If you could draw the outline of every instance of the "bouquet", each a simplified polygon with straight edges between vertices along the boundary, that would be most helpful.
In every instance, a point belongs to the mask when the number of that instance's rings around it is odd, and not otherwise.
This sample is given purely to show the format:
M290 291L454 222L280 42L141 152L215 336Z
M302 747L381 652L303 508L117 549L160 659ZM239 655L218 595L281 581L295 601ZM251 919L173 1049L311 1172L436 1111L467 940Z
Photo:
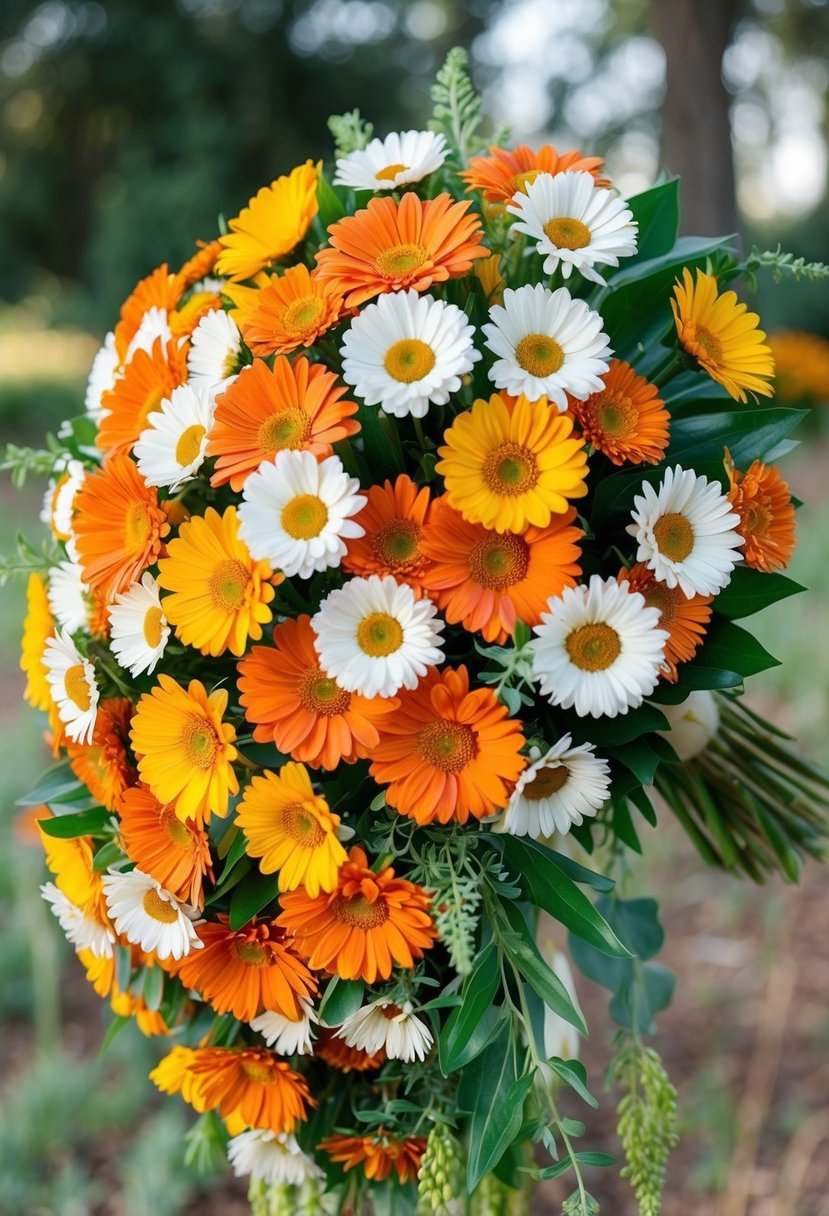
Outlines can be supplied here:
M777 870L793 880L804 855L821 856L826 832L827 779L742 702L743 679L776 663L739 620L802 589L783 574L795 544L795 503L775 464L802 412L771 405L773 361L757 319L725 284L774 259L757 253L742 262L728 238L679 238L676 180L624 200L596 156L486 144L463 53L455 50L437 78L431 128L375 138L356 112L333 119L335 171L309 161L264 187L175 273L163 264L134 288L93 364L83 414L66 422L46 451L11 450L5 465L50 475L43 516L51 535L43 554L24 547L20 564L30 567L23 658L29 704L46 715L56 763L30 795L52 879L41 888L98 994L166 1047L151 1080L199 1112L186 1153L203 1164L221 1154L249 1184L254 1212L519 1212L534 1181L568 1175L567 1214L597 1212L590 1179L613 1159L577 1145L585 1126L560 1111L562 1097L595 1106L577 1044L585 1029L570 964L610 991L624 1168L644 1213L658 1212L676 1097L649 1036L674 980L654 959L663 937L654 900L622 898L616 882L657 816L676 815L707 863L760 880Z

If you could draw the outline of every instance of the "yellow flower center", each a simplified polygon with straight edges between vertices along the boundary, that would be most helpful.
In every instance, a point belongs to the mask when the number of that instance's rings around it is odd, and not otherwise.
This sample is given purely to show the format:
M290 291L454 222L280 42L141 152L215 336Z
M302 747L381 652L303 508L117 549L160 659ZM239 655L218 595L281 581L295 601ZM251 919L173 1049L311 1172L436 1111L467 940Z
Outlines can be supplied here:
M306 711L322 717L332 717L346 713L350 706L351 695L348 691L341 689L335 680L327 675L318 667L308 667L301 677L298 691L301 704Z
M317 848L324 842L326 833L312 813L303 804L295 804L281 808L276 817L279 828L287 835L298 844L311 849Z
M269 953L261 943L254 941L237 939L233 944L233 953L239 961L247 965L258 967L265 965L269 962Z
M245 565L237 559L225 559L219 563L210 578L208 583L214 606L219 610L228 614L236 613L242 606L251 576Z
M218 740L215 730L210 722L199 714L188 714L181 740L186 756L186 761L196 768L205 770L212 768L218 749Z
M535 486L539 478L539 471L534 453L526 446L511 441L507 441L492 449L487 456L482 468L482 475L488 487L496 494L511 497L526 493Z
M631 399L622 394L610 392L602 394L594 401L594 408L597 425L607 438L619 440L627 439L636 432L640 414Z
M694 532L686 517L678 513L667 513L658 519L653 529L655 541L659 552L673 561L680 562L686 559L693 549L694 545Z
M375 260L375 267L381 276L388 279L396 279L407 275L420 268L429 258L429 253L426 247L420 244L397 244L381 252Z
M393 569L403 568L420 558L419 543L422 535L421 530L413 521L405 519L395 519L386 524L371 537L371 547L376 557L385 565Z
M300 494L291 499L282 509L281 518L281 527L291 538L298 540L306 540L319 536L328 522L329 516L327 505L315 494Z
M315 330L325 310L325 305L322 299L314 295L307 295L292 302L285 311L282 320L283 328L290 334L296 337L301 337Z
M86 678L84 664L75 664L68 668L64 677L64 686L66 694L78 709L82 712L88 712L91 702L90 689Z
M522 796L530 801L539 801L544 800L560 790L566 783L569 777L569 770L566 765L559 764L553 767L546 767L540 770L531 781L526 784L522 792Z
M262 423L257 434L257 445L261 451L269 453L287 449L296 449L302 446L310 431L310 421L305 412L297 408L288 408L273 414Z
M557 372L564 364L564 353L559 343L550 336L532 332L519 341L515 349L515 357L520 367L531 375L542 379Z
M584 625L572 631L568 636L565 643L566 649L572 663L581 670L591 672L606 670L613 664L621 652L621 643L618 633L610 626L603 622Z
M160 817L160 823L168 838L177 849L189 852L192 845L191 833L185 824L171 811L165 811Z
M259 1084L266 1085L270 1085L274 1083L276 1079L274 1072L265 1062L246 1060L241 1064L241 1070L247 1079Z
M390 346L384 358L384 368L391 378L402 383L412 383L423 379L435 366L435 355L428 344L418 339L401 339Z
M510 184L514 189L514 193L525 192L525 187L536 179L542 171L536 168L527 170L514 175L510 180Z
M456 773L462 771L476 756L478 751L475 733L470 726L445 719L439 719L428 724L418 732L415 747L417 755L427 764L448 773Z
M143 897L142 903L145 913L151 918L161 923L168 924L175 923L178 919L178 911L169 901L164 900L155 888L150 888Z
M157 607L151 607L146 613L143 622L143 635L146 643L149 648L154 649L160 645L162 637L163 619L163 613L161 609Z
M589 245L592 239L591 230L581 221L571 217L556 217L543 225L543 231L551 243L557 248L572 250L580 249Z
M383 898L379 898L372 902L366 899L364 895L358 894L349 898L342 895L336 895L329 906L331 914L338 920L347 924L366 930L376 928L383 924L388 918L388 908L386 902Z
M186 467L193 463L199 456L202 441L206 432L206 428L198 424L193 424L185 429L180 436L175 449L175 460L182 467Z
M469 568L472 579L482 587L498 591L502 591L516 584L526 577L529 561L529 549L525 540L519 535L490 533L484 536L473 548L469 557Z
M377 171L375 175L376 179L384 181L393 181L398 174L407 170L410 167L401 163L393 163Z
M681 344L687 352L698 359L703 366L719 367L722 363L723 349L720 339L704 326L694 324L686 321L682 326L680 337Z
M403 645L403 630L398 620L385 612L374 612L363 618L359 623L356 634L356 641L363 652L372 658L385 657L397 651Z
M141 552L145 547L149 539L151 531L151 523L148 509L144 502L134 502L129 504L124 519L124 548L129 553Z

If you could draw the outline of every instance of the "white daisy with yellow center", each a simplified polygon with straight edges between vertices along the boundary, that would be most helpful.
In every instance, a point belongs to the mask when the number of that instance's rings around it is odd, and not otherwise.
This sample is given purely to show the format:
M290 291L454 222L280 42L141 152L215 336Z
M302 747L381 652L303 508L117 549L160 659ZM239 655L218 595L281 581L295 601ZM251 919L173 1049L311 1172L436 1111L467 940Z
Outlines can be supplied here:
M68 941L78 949L89 949L96 957L107 958L112 957L115 935L111 927L103 923L71 900L52 883L41 884L40 890L43 898L47 902L62 928Z
M117 933L147 953L155 951L160 959L172 958L177 960L204 946L194 926L195 911L177 900L152 877L137 868L125 874L112 869L103 877L102 884L108 911Z
M364 148L337 159L334 183L360 190L383 191L418 182L440 168L446 158L448 151L444 136L432 132L411 130L400 133L392 132L383 139L374 138Z
M595 746L589 743L573 746L571 734L566 734L543 754L537 747L530 750L530 763L520 775L506 808L493 830L497 832L542 839L557 833L566 834L572 826L581 824L586 817L594 817L609 797L610 772L608 763L595 755Z
M313 1053L313 1027L319 1020L311 1001L306 998L300 1001L303 1011L302 1017L294 1022L274 1011L266 1011L254 1018L250 1023L251 1029L262 1035L267 1045L280 1055L287 1056L296 1055L309 1055Z
M680 586L687 599L696 594L715 595L729 584L734 566L744 558L737 550L745 541L738 531L740 519L718 483L678 465L667 469L658 489L643 481L641 494L634 498L633 522L626 531L638 541L636 561L646 563L657 579L671 588Z
M565 171L554 175L542 173L514 196L506 210L519 218L510 231L510 235L524 234L536 241L538 252L546 257L542 267L546 274L553 274L559 267L566 280L574 269L593 282L604 284L604 280L594 267L598 265L618 267L620 258L636 254L638 227L628 206L615 192L596 186L593 176L586 172Z
M432 1045L433 1036L426 1024L414 1014L412 1004L406 1001L401 1005L381 998L347 1016L336 1033L336 1037L343 1039L349 1047L360 1049L372 1055L384 1048L387 1058L410 1062L417 1060L423 1061Z
M201 318L191 337L191 344L187 357L189 383L194 387L209 390L214 396L225 389L235 379L240 367L242 337L236 322L223 309L214 309Z
M86 743L91 742L97 715L97 708L100 694L91 662L82 656L66 631L58 628L56 635L47 640L42 661L46 669L46 676L58 715L66 730L66 735L75 742Z
M322 669L344 689L369 697L391 697L401 688L414 689L430 668L443 662L442 639L443 621L438 618L436 606L426 597L416 598L411 586L398 583L392 576L352 579L324 599L311 622L317 639L316 647Z
M119 361L115 345L114 332L109 332L106 336L104 343L99 349L94 357L85 392L85 404L86 412L96 423L103 417L102 394L114 388Z
M47 596L52 613L58 624L70 634L88 627L88 585L84 583L82 567L76 561L68 560L60 563L49 570Z
M298 1186L310 1179L321 1179L325 1175L309 1155L301 1149L294 1135L287 1133L276 1133L263 1129L251 1129L235 1136L229 1140L227 1147L228 1159L237 1178L247 1176L273 1186L282 1185Z
M605 580L594 574L588 584L565 589L559 597L551 597L531 644L533 676L550 703L565 709L574 708L578 716L613 717L638 707L657 685L669 634L659 627L660 609L647 606L644 597L613 578Z
M73 522L74 500L85 479L86 471L81 461L74 459L68 459L57 464L44 496L40 518L50 529L57 539L68 543L73 537Z
M333 455L319 462L311 452L286 449L277 454L275 461L266 461L246 479L239 509L239 534L256 560L265 560L288 577L310 578L314 572L338 566L346 552L345 540L363 537L364 529L352 519L368 501L359 491L359 482L347 474L339 458Z
M456 306L411 290L381 295L376 303L367 305L353 321L342 342L343 378L368 405L380 405L384 411L397 417L424 417L430 404L445 404L461 387L462 377L469 373L481 355L473 346L474 327L468 324L466 315Z
M503 389L513 396L525 395L531 402L545 396L563 412L568 408L567 393L581 401L605 387L601 378L608 371L611 351L601 316L581 300L574 299L565 287L552 292L540 284L505 290L502 304L490 308L491 323L482 326L487 346L497 357L488 374L498 390Z
M189 383L173 389L169 398L161 401L160 408L148 415L146 428L142 431L133 449L140 473L148 486L167 486L172 492L194 478L204 461L209 433L213 423L214 399L208 390Z
M163 611L157 580L148 572L144 572L140 583L136 583L125 592L116 595L108 610L110 625L110 647L117 662L135 677L144 673L152 673L163 654L171 631Z

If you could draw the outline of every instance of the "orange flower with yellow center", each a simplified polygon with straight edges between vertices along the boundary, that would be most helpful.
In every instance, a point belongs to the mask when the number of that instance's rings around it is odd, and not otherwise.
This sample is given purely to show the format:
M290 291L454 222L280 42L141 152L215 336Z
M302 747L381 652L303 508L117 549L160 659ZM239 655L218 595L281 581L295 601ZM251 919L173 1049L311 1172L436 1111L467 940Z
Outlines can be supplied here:
M398 712L384 725L379 745L372 753L371 775L380 784L387 784L386 803L423 825L436 821L466 823L470 816L480 820L505 806L515 782L527 762L520 753L525 741L519 721L509 718L507 709L490 688L482 687L470 691L467 669L463 666L457 669L431 670L414 691L401 692Z
M317 169L310 160L260 190L228 225L230 231L219 238L222 248L216 263L216 273L237 280L247 279L266 266L290 253L305 236L317 211Z
M226 689L217 689L209 695L201 682L193 679L186 690L167 675L160 675L158 684L138 702L132 722L131 737L141 777L162 804L174 804L177 817L183 821L193 818L199 826L210 820L212 814L226 816L230 794L238 793L238 783L232 765L237 755L234 726L221 721L229 700Z
M126 698L110 698L99 703L92 739L89 745L67 740L66 745L70 765L75 776L89 788L91 794L108 810L115 811L122 795L138 779L129 750L129 732L133 709L131 701Z
M423 1154L426 1148L426 1140L420 1137L398 1138L380 1128L373 1132L364 1136L332 1136L322 1140L317 1147L328 1154L332 1160L342 1164L345 1172L360 1165L367 1179L382 1183L394 1170L401 1185L417 1179Z
M388 479L383 486L373 485L368 491L366 504L354 519L364 530L364 536L348 542L348 551L342 566L351 573L363 577L375 574L382 576L389 575L409 584L417 594L422 589L424 575L429 563L424 553L422 544L430 508L430 495L427 487L418 487L406 474L400 474L393 485Z
M135 583L146 568L157 560L170 529L165 512L159 504L156 490L145 485L135 464L127 455L119 454L109 458L99 473L89 473L77 495L74 523L79 559L87 582L110 598Z
M259 292L256 305L246 316L241 328L245 340L254 355L287 354L301 346L310 347L318 337L337 323L342 312L342 298L331 284L319 279L318 273L309 271L303 263L286 270L283 275L271 277L267 285Z
M605 388L582 401L569 399L569 411L576 420L585 439L617 465L625 463L659 463L669 442L669 415L655 387L625 362L613 359L603 379Z
M26 592L27 612L24 621L21 649L20 667L26 676L24 699L34 708L43 712L50 712L54 707L45 667L42 660L47 640L55 634L55 623L49 603L46 584L40 575L34 572L29 575Z
M195 907L201 908L204 902L203 878L212 874L209 840L206 833L191 819L181 820L172 806L161 804L148 788L138 785L124 791L119 806L121 839L126 853L139 869L148 874L173 895Z
M726 448L725 463L730 485L727 497L741 520L736 529L744 539L743 555L748 566L769 573L785 569L791 559L796 543L795 510L788 485L781 477L777 468L755 459L746 472L739 472Z
M293 939L298 953L307 960L311 970L322 970L345 979L361 978L371 985L378 979L389 979L394 964L411 969L438 935L428 909L432 899L423 889L405 879L395 878L391 866L374 873L362 848L355 846L340 869L336 890L313 898L302 889L283 894L280 899L283 910L277 921Z
M676 683L678 679L678 664L691 660L704 639L712 612L713 597L696 594L687 599L679 584L673 588L659 581L645 563L638 563L629 570L621 569L618 576L620 582L626 582L630 590L642 594L647 607L656 607L660 613L658 628L668 631L662 674L669 682Z
M125 360L128 347L136 334L147 311L153 307L170 313L177 305L185 285L180 276L171 272L167 264L163 264L139 282L121 307L119 322L114 332L116 350L120 361Z
M380 1068L385 1061L386 1055L382 1049L372 1055L360 1048L349 1047L344 1040L338 1037L334 1028L323 1027L314 1048L314 1054L330 1066L344 1073L372 1071Z
M183 288L189 287L210 274L222 249L222 243L217 239L210 242L197 241L197 252L181 266L177 277Z
M197 1111L202 1113L207 1109L201 1097L201 1083L191 1072L191 1065L197 1057L197 1050L177 1043L149 1074L149 1078L161 1092L169 1095L178 1094Z
M186 1066L185 1080L180 1092L189 1101L185 1088L189 1080L196 1110L216 1109L224 1119L239 1118L250 1128L264 1128L277 1133L294 1131L298 1123L306 1119L308 1108L314 1105L305 1080L272 1052L257 1048L237 1049L216 1047L194 1049Z
M482 233L479 216L469 212L469 202L455 203L446 192L431 200L420 200L413 191L407 191L399 203L389 197L371 199L366 209L344 218L330 227L330 248L324 248L317 254L318 274L345 297L345 307L354 308L381 293L412 288L419 292L427 292L432 285L467 274L477 258L486 257L489 251L481 245Z
M539 623L550 595L558 595L565 586L573 586L581 573L579 544L585 533L574 524L575 509L553 518L546 529L527 526L522 534L502 533L468 522L442 498L433 503L431 522L426 527L422 550L431 561L423 580L426 592L442 612L448 624L462 623L466 630L482 633L486 641L503 644L512 634L519 619L529 626Z
M128 452L146 427L149 414L159 410L163 400L169 398L174 389L187 380L186 348L173 339L165 345L161 338L156 338L150 353L141 348L136 351L111 389L102 394L103 416L100 421L96 441L97 447L106 452Z
M285 356L278 356L271 370L264 361L257 359L218 397L213 428L208 442L207 455L216 458L216 468L211 482L215 486L230 483L235 491L241 490L248 475L283 450L309 450L321 459L332 454L333 444L359 432L359 424L351 419L358 409L355 402L342 399L347 389L321 364L312 364L303 356L290 363Z
M490 156L473 157L470 161L470 168L459 173L468 190L482 190L486 201L492 203L507 203L541 173L554 174L569 171L592 173L598 186L609 186L609 179L601 175L603 160L598 157L584 157L577 149L560 153L551 145L544 145L535 151L525 144L509 150L493 146L489 149Z

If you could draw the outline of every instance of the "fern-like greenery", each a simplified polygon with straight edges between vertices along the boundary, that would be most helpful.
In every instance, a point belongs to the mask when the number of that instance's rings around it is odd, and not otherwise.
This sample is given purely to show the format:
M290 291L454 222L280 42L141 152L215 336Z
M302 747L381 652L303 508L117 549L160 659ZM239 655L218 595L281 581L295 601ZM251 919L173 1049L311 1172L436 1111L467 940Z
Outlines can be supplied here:
M467 165L471 156L482 150L484 144L479 134L481 121L482 101L471 80L468 70L468 54L463 48L455 47L450 50L431 90L434 106L430 129L444 135L449 149L448 164L457 169Z
M341 115L333 115L328 119L327 124L335 142L335 153L338 158L345 156L352 152L365 148L372 136L373 130L373 124L361 118L360 111L356 109Z

